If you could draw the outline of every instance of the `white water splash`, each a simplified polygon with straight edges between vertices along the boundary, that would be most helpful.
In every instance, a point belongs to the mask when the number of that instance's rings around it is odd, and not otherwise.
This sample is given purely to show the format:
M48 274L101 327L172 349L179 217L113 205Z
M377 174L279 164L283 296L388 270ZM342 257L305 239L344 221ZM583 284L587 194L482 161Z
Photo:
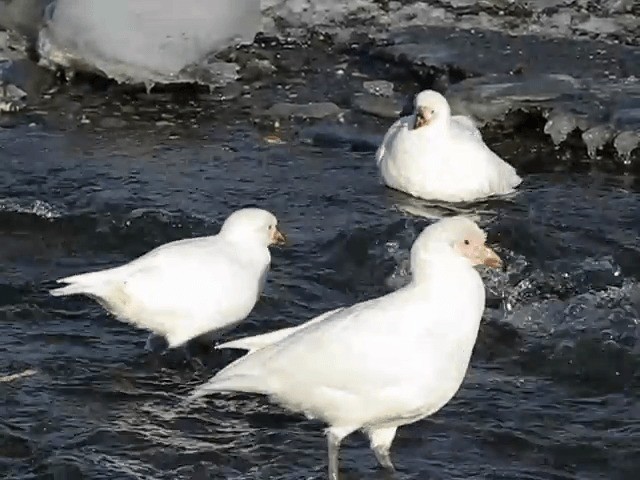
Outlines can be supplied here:
M31 201L27 201L11 198L0 199L0 211L33 214L43 218L51 219L60 217L64 214L63 210L56 207L44 201L39 200Z
M37 371L33 369L28 369L21 372L12 374L4 375L0 375L0 383L7 383L23 378L35 375Z

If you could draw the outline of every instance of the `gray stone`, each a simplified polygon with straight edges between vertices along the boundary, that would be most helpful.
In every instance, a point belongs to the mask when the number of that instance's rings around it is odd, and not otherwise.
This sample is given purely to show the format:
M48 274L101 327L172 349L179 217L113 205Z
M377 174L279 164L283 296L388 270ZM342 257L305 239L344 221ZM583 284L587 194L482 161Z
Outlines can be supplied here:
M367 94L358 94L354 96L353 105L356 109L369 114L383 118L398 118L402 110L402 104L396 99Z
M320 119L328 117L337 117L343 112L336 104L329 102L321 102L319 103L296 104L290 103L277 103L267 110L264 114L271 117L284 118L295 117L313 119Z
M127 121L121 118L117 117L103 117L98 120L97 125L102 128L109 129L119 129L124 127L128 125Z

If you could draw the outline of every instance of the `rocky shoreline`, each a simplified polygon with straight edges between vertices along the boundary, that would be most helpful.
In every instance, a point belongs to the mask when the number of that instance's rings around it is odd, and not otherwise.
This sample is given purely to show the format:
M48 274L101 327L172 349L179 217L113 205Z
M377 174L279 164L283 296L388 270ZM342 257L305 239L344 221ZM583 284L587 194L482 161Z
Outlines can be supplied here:
M509 131L524 124L540 130L552 145L586 153L596 165L603 157L623 170L637 170L640 157L640 92L639 7L632 1L591 2L564 0L532 2L480 1L452 0L426 3L354 1L338 8L330 2L286 1L263 1L263 29L269 34L260 36L252 46L226 50L214 58L238 69L238 79L229 77L221 86L202 81L212 87L198 94L198 101L219 103L261 91L263 96L257 100L259 114L276 122L283 118L296 117L341 121L352 112L390 119L398 116L410 95L421 88L434 88L446 92L456 113L471 114L481 126ZM79 88L86 94L101 95L85 78L75 79L68 84L50 70L37 66L30 30L14 20L12 30L0 21L0 94L0 125L10 126L20 115L45 110L62 101L54 98ZM285 87L299 92L294 95L265 94L286 84L328 82L336 85L323 97L320 89L300 94L298 87ZM291 50L298 50L302 62L291 61ZM366 79L349 69L367 71ZM323 78L330 69L334 76Z

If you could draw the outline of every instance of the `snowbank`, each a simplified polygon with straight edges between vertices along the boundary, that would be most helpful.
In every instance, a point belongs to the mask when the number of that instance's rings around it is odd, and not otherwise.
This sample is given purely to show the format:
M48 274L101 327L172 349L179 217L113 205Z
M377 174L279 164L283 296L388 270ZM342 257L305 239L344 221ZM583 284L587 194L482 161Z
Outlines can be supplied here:
M236 72L233 66L219 62L207 63L207 56L231 45L252 41L261 26L260 0L108 0L57 0L49 6L45 16L45 23L38 40L38 49L44 64L50 67L61 66L66 69L95 71L121 82L152 84L158 82L166 83L202 80L202 68L210 73L203 83L214 83L218 74L223 77Z

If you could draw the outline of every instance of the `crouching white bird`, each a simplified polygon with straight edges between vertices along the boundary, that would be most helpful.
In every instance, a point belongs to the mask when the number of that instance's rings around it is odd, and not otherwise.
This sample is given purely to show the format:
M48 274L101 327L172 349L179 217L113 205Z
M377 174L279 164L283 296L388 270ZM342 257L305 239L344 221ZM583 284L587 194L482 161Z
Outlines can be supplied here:
M387 186L419 198L449 202L472 201L491 196L511 193L522 181L513 167L504 161L485 144L479 131L471 118L464 116L452 116L449 104L441 94L431 90L426 90L416 95L413 114L401 118L390 127L376 153L376 160L382 179Z
M270 212L255 208L245 208L232 213L225 221L217 235L179 240L163 245L124 265L114 268L71 276L57 281L68 285L50 291L53 296L80 294L93 298L120 320L165 337L171 349L203 334L233 327L248 316L260 296L271 260L268 246L285 243L285 236L278 230L276 217Z
M468 367L485 304L485 291L481 277L473 267L482 264L498 268L502 263L496 253L485 245L485 234L474 222L459 216L441 220L427 227L418 237L411 250L411 282L403 288L381 297L329 312L300 326L228 343L226 347L248 349L250 353L232 363L191 394L192 399L216 392L245 392L263 394L285 407L328 422L329 479L338 479L338 451L342 439L356 430L362 430L369 436L371 446L381 467L394 469L388 453L398 427L419 420L437 411L450 400L460 387Z

